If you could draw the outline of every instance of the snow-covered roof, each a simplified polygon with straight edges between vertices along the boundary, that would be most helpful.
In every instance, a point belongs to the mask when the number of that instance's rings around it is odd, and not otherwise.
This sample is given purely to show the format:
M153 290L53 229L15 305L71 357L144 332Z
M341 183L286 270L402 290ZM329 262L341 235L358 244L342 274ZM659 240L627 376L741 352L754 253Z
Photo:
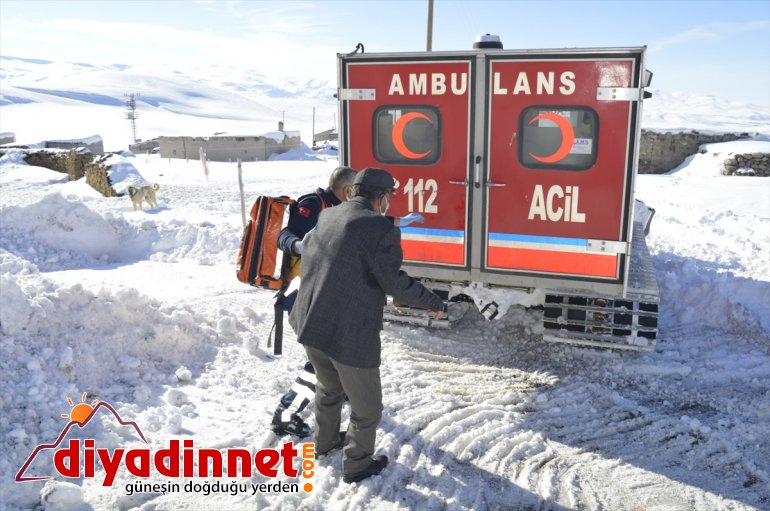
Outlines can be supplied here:
M159 138L189 138L205 140L209 140L221 138L269 138L278 143L282 143L286 137L300 137L300 131L272 131L259 134L253 133L248 134L237 132L233 133L229 132L217 132L213 135L201 136L188 135L162 136Z
M72 139L67 140L59 139L55 139L47 140L47 142L54 143L70 143L74 144L75 143L92 144L102 142L102 137L98 135L94 135L89 137Z

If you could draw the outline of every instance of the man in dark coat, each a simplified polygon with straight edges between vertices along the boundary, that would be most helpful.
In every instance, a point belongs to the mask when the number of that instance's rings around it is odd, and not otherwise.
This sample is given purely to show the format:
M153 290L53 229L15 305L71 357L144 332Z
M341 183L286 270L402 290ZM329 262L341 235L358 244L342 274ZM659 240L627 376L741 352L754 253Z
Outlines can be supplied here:
M291 266L296 269L302 253L302 239L316 226L321 210L339 205L347 200L352 193L352 185L357 172L352 167L340 166L335 169L330 176L327 189L318 188L315 192L301 196L296 203L290 207L288 223L279 233L278 244L282 251L291 257ZM300 415L305 411L314 395L316 379L314 369L311 363L307 362L289 390L283 394L274 412L271 427L276 434L282 435L289 434L302 438L311 435L311 429ZM418 214L413 213L403 217L397 218L388 217L395 225L406 226L414 222L423 222L423 217ZM284 309L290 310L296 293L284 297Z
M357 174L353 184L353 198L337 207L324 210L313 233L304 243L300 290L288 319L315 369L317 381L315 397L317 429L315 433L316 451L320 456L343 445L343 481L356 482L381 472L387 464L387 456L373 456L376 432L382 413L382 394L379 370L381 359L380 331L383 327L383 309L388 295L408 306L433 310L439 319L445 306L440 298L400 269L403 261L399 229L384 217L395 183L393 177L383 169L367 168ZM350 423L346 432L340 432L341 408L347 394L351 408Z

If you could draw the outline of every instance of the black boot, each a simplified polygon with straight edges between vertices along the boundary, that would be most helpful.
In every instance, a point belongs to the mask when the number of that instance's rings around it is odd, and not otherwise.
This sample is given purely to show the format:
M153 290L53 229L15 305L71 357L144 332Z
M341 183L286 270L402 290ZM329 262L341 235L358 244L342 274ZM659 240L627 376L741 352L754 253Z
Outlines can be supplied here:
M370 464L361 472L348 476L343 476L343 481L346 483L350 483L359 482L371 476L380 474L387 465L388 463L388 458L382 454L377 456L373 456Z
M291 415L290 421L282 421L281 418L283 410L279 407L276 411L272 423L272 430L279 435L291 435L303 438L311 435L312 431L310 427L299 415L295 414Z

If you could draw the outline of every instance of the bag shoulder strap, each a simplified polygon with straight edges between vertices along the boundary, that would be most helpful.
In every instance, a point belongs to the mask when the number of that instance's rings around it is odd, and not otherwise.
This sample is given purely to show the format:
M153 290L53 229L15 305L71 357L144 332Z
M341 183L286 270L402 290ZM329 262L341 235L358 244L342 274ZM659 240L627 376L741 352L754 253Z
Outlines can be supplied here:
M313 197L317 197L321 210L322 210L333 205L326 200L322 192L316 191L301 196L296 199L295 204L298 204L304 200Z

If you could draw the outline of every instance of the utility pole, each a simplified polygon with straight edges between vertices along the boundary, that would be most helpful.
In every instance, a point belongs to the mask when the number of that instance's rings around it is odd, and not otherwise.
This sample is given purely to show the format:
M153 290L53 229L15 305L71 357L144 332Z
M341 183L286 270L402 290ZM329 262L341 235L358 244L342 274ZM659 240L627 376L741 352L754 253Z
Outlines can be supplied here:
M246 211L244 191L242 175L242 165L241 158L237 158L237 166L239 187L240 193L241 205L242 223L245 230L247 225L246 216Z
M315 107L313 107L312 127L312 131L311 134L312 140L311 147L315 147Z
M133 144L139 142L139 139L137 137L136 120L140 114L136 111L136 98L141 95L137 93L129 93L123 95L129 99L126 102L127 111L125 118L131 121L132 137Z
M432 51L432 43L433 21L433 0L428 0L428 15L427 34L427 38L426 51Z
M286 110L281 110L282 116L282 121L285 125L285 114Z

